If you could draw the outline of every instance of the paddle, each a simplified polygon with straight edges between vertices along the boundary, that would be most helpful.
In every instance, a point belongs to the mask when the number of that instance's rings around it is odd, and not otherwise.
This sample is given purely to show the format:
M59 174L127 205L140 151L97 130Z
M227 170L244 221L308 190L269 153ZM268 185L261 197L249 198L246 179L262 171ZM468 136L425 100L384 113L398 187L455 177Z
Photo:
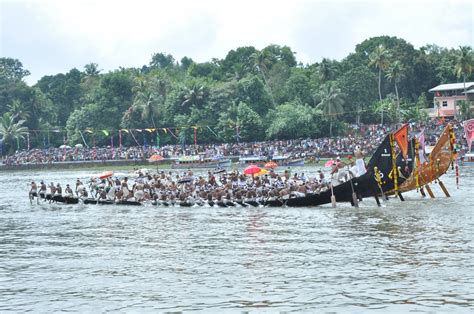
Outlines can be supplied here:
M384 192L381 185L381 179L380 172L377 167L374 167L374 169L375 179L379 188L381 193L382 199L384 202L388 199L384 193Z
M332 175L331 177L331 181L330 185L331 191L331 199L332 207L335 208L336 208L336 200L333 190Z
M446 197L450 197L450 195L444 184L441 180L438 179L438 182L440 186L444 193L445 193Z
M353 206L357 208L359 207L359 204L357 196L354 190L352 179L353 179L352 173L351 173L349 169L350 182L352 191L352 198Z

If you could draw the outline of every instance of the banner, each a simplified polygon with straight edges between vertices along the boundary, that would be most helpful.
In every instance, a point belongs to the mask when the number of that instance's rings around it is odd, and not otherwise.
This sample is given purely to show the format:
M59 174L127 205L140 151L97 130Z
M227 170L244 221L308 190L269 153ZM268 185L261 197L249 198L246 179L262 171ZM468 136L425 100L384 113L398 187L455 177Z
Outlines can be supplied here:
M471 119L463 122L464 127L465 135L467 141L469 152L471 152L472 142L474 138L474 119Z
M393 134L393 137L399 146L405 159L407 158L408 150L408 124L405 124L398 130Z

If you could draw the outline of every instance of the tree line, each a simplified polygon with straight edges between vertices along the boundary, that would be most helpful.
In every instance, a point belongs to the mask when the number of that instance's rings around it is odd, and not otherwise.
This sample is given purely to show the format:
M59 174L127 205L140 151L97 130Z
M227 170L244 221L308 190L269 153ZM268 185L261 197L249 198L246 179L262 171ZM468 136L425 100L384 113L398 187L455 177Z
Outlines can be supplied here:
M398 37L381 36L368 39L356 45L355 51L339 61L325 58L313 64L298 63L294 52L288 46L270 45L260 50L250 46L229 51L225 58L199 63L186 56L178 61L171 54L155 53L148 64L138 68L121 68L104 73L96 63L89 63L80 70L75 68L66 73L44 76L31 87L22 80L30 74L18 59L0 57L0 135L4 153L26 146L26 139L32 147L40 147L81 143L85 136L96 145L107 145L110 141L109 134L116 136L119 129L169 128L175 130L178 135L161 134L161 143L193 143L193 125L198 131L198 142L227 142L326 136L343 134L350 123L393 123L413 119L420 120L428 118L423 110L432 104L433 96L426 91L439 84L473 80L473 53L470 47L450 49L430 44L416 49L406 41ZM144 140L151 144L157 144L155 136L143 133ZM134 144L136 140L126 136L123 144ZM81 133L85 130L110 130L106 132ZM461 110L464 119L470 114L469 110Z

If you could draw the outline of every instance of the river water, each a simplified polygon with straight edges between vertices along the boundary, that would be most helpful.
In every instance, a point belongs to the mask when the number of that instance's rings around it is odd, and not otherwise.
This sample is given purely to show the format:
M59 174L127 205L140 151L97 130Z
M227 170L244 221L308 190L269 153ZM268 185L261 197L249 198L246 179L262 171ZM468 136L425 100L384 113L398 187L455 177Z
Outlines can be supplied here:
M314 208L176 208L79 205L30 205L27 196L27 184L31 179L75 183L75 178L90 175L84 171L42 172L0 172L0 312L38 312L67 311L94 312L117 311L133 312L168 311L237 312L317 311L360 312L369 310L386 311L472 312L474 306L474 167L461 167L460 189L456 189L453 173L448 173L443 179L453 197L445 198L438 187L434 184L435 199L423 199L416 193L406 193L404 202L392 199L379 209L373 200L364 200L359 209L343 204L334 209L329 206Z

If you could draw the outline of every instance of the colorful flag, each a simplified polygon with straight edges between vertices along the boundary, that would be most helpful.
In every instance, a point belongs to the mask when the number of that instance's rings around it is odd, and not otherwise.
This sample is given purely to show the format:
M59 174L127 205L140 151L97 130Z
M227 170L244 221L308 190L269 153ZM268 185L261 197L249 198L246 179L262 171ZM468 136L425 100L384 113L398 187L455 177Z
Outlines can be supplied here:
M472 142L474 138L474 119L471 119L463 122L464 127L465 135L467 141L469 152L471 151L472 143Z
M400 148L405 159L407 158L408 150L408 124L404 124L401 128L394 133L393 136L395 140L398 144Z

